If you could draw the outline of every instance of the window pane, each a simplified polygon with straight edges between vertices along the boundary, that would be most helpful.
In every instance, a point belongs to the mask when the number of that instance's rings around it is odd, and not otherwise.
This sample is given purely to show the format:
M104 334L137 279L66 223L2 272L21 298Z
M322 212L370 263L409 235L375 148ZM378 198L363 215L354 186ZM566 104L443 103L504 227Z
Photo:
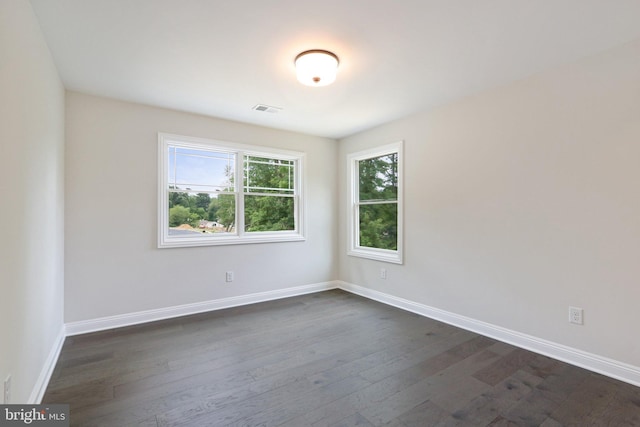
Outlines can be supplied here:
M266 158L251 156L245 156L244 161L244 182L245 192L252 193L270 193L293 194L294 188L294 169L295 165L294 161L288 160L282 160L271 158Z
M360 246L380 249L397 250L397 219L398 205L395 203L382 203L384 204L359 205L359 232Z
M244 199L245 203L245 232L272 231L295 230L295 221L294 198L283 196L258 196L246 195Z
M169 236L192 236L201 235L206 236L214 233L235 232L235 195L227 194L184 192L177 192L171 191L168 195L169 202L168 204Z
M258 148L237 144L158 133L160 179L158 183L159 193L158 201L160 221L158 225L158 247L181 247L293 241L304 240L302 189L301 184L304 153L265 147Z
M386 155L358 161L359 189L359 201L376 200L397 200L398 184L398 153L394 153Z
M234 171L235 157L234 153L229 153L169 146L169 169L168 174L169 188L197 191L231 191Z

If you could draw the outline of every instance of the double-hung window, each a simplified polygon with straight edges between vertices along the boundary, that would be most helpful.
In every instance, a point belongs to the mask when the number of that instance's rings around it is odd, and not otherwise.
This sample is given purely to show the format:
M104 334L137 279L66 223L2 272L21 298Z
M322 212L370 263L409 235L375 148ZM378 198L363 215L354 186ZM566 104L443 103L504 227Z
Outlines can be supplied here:
M159 230L158 247L198 246L304 240L302 186L303 153L165 134L159 134Z
M348 155L348 163L350 180L349 209L349 240L348 255L401 264L403 260L402 255L402 242L403 238L402 223L402 142Z

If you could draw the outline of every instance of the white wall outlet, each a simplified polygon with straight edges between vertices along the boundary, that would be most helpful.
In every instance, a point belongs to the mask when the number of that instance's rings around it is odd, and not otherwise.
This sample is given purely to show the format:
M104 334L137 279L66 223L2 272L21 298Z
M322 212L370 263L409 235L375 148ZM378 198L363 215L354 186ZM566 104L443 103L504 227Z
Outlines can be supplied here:
M387 272L386 268L380 268L380 273L379 275L380 279L387 279Z
M11 400L11 382L12 378L11 375L8 375L5 380L4 383L4 404L9 404Z
M569 307L569 322L572 323L580 325L584 324L583 323L583 310L582 308L574 307Z
M226 276L225 278L226 282L233 282L234 278L234 272L232 271L228 271L226 272Z

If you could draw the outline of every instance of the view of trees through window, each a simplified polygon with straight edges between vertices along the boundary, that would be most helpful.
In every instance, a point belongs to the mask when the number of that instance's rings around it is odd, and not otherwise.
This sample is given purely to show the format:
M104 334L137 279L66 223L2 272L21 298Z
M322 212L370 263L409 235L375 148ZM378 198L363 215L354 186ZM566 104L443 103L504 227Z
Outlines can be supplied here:
M191 232L195 231L209 233L222 232L233 232L235 229L235 195L211 195L208 193L199 193L176 191L169 192L169 225L171 234L180 234L177 230L181 230Z
M294 161L251 156L244 156L244 163L243 185L244 191L245 232L295 230L294 186L295 178Z
M382 249L397 250L398 242L398 152L366 159L358 161L358 204L359 224L359 246Z
M243 155L242 187L237 186L235 169L236 153L229 153L169 146L168 209L169 235L192 235L196 233L207 235L214 233L234 233L236 229L237 197L243 197L244 215L244 232L295 230L295 162L291 160Z

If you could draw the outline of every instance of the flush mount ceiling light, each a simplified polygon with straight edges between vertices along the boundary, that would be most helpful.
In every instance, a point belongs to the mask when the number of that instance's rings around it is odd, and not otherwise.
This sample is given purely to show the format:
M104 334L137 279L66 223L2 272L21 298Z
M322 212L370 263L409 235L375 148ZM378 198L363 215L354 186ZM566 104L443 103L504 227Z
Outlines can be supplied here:
M328 85L335 81L339 60L337 56L331 52L323 50L306 50L295 57L295 62L297 77L298 81L305 85L317 87Z

